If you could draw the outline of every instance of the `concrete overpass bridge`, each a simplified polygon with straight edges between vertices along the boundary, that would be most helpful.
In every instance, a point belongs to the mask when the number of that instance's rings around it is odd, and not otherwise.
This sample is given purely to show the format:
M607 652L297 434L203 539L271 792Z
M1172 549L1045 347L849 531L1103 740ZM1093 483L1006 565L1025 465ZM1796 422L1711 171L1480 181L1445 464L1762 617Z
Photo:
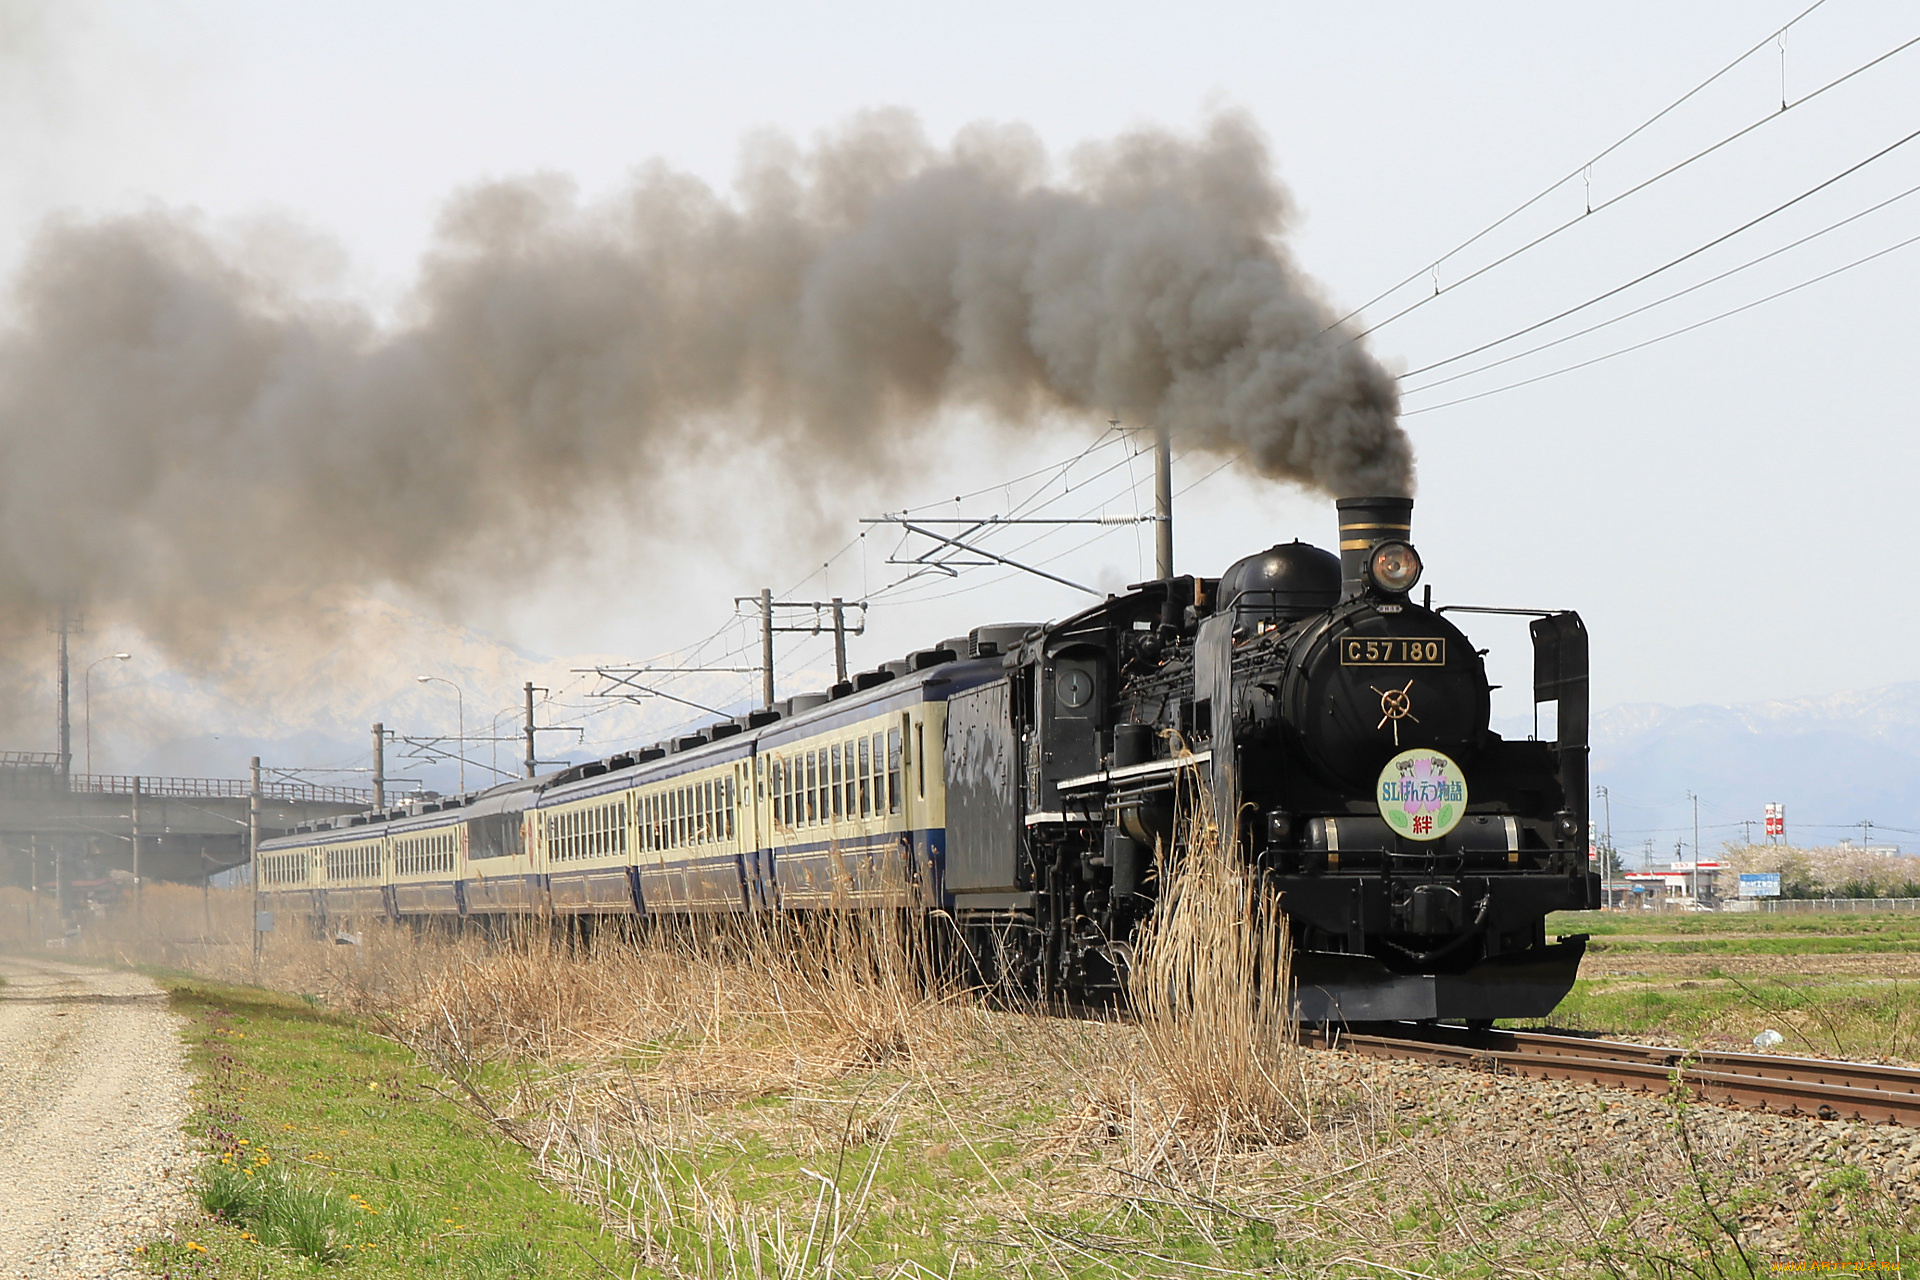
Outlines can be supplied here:
M248 779L69 774L59 753L0 752L0 883L23 886L131 884L134 879L198 883L219 872L246 863L254 783ZM374 804L371 790L281 781L259 783L261 834L276 835L306 822L364 811Z

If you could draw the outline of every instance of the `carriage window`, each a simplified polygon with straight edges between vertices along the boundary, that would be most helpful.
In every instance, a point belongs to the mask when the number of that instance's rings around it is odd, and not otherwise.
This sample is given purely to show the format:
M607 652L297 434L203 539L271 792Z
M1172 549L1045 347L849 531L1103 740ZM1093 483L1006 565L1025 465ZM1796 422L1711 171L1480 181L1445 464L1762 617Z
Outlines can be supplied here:
M871 766L870 743L864 736L858 743L858 784L859 814L863 819L872 816Z
M858 811L856 758L853 742L847 742L842 749L845 765L845 779L844 792L846 817L851 818L856 817Z
M831 814L835 819L839 818L839 752L839 743L834 743L828 749L828 767L820 771L820 779L828 791L826 803L819 807L825 809L822 819Z
M803 793L805 808L804 825L811 825L817 821L817 775L818 761L815 753L809 752L805 756L805 779L803 785Z
M734 779L730 777L725 780L725 803L723 807L725 818L725 837L731 841L735 836L735 813L737 805L737 790Z
M926 795L926 783L924 737L924 724L914 723L914 765L916 773L916 793L918 798L924 799Z
M889 813L899 813L901 801L901 763L903 738L900 729L889 729L887 736L887 768L886 775L887 797L887 809Z

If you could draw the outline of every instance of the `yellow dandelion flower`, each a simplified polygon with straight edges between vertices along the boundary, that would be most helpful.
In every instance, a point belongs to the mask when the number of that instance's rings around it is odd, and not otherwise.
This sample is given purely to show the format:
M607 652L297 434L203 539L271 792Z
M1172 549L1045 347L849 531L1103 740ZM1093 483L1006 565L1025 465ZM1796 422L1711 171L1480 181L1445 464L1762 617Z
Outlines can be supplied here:
M188 1241L185 1246L187 1249L204 1253L207 1252L206 1247L194 1241Z

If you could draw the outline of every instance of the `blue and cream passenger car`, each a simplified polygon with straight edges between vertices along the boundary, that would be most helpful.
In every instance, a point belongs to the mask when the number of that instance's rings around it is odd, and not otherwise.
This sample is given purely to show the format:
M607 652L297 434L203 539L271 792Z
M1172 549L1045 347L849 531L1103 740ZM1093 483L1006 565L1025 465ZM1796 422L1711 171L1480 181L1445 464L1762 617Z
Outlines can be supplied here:
M999 677L998 647L1017 638L1023 627L988 628L860 676L826 694L803 695L675 740L462 797L450 797L316 825L261 843L257 875L269 908L334 922L372 919L489 919L525 915L664 917L813 909L909 900L931 909L948 904L942 888L945 808L942 762L947 697Z

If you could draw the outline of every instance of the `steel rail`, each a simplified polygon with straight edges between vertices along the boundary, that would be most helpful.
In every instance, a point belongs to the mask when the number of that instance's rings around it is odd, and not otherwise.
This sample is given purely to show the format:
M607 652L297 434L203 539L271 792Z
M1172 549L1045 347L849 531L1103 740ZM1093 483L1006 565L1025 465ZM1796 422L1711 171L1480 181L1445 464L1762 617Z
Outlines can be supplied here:
M1394 1034L1333 1032L1332 1046L1375 1057L1422 1060L1498 1074L1582 1081L1643 1092L1686 1091L1703 1100L1770 1112L1920 1128L1920 1071L1874 1064L1812 1058L1715 1051L1695 1052L1637 1043L1530 1032L1483 1031L1407 1024L1390 1028ZM1328 1035L1315 1028L1302 1028L1302 1042L1312 1047L1328 1047Z

